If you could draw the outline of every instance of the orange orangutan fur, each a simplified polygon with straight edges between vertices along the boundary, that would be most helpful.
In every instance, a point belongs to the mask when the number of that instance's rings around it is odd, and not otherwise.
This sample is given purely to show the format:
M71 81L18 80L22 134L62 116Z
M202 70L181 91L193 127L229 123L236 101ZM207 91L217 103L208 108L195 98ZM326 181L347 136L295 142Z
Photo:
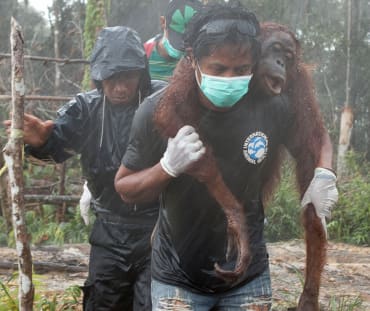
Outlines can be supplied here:
M263 23L262 28L261 41L265 40L279 32L284 32L290 35L296 49L294 61L287 70L286 82L283 91L289 99L294 117L294 122L290 152L296 162L296 173L299 192L302 197L312 179L314 170L318 163L325 133L323 122L316 99L309 65L303 64L300 44L292 32L285 26L273 23ZM159 104L154 117L155 123L165 137L174 137L179 129L184 125L188 124L194 126L197 131L200 114L197 84L193 69L189 60L184 57L177 66L172 79ZM311 203L303 212L303 222L305 233L307 251L306 258L306 275L304 289L297 310L302 311L319 311L318 297L321 277L326 256L326 238L324 230ZM206 154L189 173L206 184L208 189L224 210L229 223L235 220L239 223L243 213L240 205L227 188L223 181L212 154L212 148L205 142L207 149ZM241 269L246 269L250 260L248 252L248 239L246 235L247 229L239 224L231 232L237 241L240 254L238 265L233 272L219 270L221 277L234 278L242 273ZM268 198L274 190L280 178L280 170L284 156L284 150L281 146L281 151L275 159L271 162L268 170L270 174L262 177L262 190L264 198ZM254 79L262 78L257 75ZM226 195L227 199L222 200ZM199 133L201 138L203 133Z

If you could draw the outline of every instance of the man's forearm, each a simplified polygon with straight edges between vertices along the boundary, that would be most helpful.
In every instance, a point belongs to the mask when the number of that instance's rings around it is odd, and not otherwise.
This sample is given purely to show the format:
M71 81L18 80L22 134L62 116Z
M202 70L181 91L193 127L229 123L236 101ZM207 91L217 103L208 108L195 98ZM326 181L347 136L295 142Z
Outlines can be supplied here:
M128 170L126 167L121 166L115 177L115 186L116 190L120 195L123 200L129 203L140 203L152 201L158 197L168 184L172 178L164 171L159 162L158 164L150 168L137 172Z

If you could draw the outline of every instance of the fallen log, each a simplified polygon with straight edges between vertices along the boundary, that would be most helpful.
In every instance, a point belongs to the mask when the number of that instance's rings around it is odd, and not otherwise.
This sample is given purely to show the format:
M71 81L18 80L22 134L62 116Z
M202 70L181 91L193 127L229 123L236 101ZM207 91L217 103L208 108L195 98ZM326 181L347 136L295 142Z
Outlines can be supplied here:
M47 203L51 204L70 203L78 203L80 199L80 196L72 195L39 195L31 194L33 195L25 194L24 197L25 202L30 203Z
M43 274L51 272L70 272L74 273L79 272L87 272L88 270L88 266L84 264L77 265L75 264L60 263L40 261L33 261L33 264L34 272L38 274ZM0 261L0 269L7 270L14 269L14 270L18 269L18 263L16 262L8 261L4 260L6 261Z

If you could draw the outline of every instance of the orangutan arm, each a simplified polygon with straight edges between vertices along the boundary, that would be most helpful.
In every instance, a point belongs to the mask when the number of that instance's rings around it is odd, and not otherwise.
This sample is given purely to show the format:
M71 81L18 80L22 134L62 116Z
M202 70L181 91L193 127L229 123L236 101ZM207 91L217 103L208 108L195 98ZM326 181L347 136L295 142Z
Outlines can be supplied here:
M129 203L139 203L152 201L157 198L167 185L172 178L172 177L165 172L159 162L152 167L139 171L133 171L121 165L115 177L115 188L123 200Z

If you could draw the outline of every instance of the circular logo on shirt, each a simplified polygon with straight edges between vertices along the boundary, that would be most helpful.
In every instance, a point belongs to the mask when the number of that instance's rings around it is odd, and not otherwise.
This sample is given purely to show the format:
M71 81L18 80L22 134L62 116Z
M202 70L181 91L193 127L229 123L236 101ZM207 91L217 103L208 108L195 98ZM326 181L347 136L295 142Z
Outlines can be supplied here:
M268 148L268 139L266 135L262 132L257 131L251 134L247 137L243 145L243 152L244 156L249 163L254 164L258 164L262 162L265 158L267 154Z

